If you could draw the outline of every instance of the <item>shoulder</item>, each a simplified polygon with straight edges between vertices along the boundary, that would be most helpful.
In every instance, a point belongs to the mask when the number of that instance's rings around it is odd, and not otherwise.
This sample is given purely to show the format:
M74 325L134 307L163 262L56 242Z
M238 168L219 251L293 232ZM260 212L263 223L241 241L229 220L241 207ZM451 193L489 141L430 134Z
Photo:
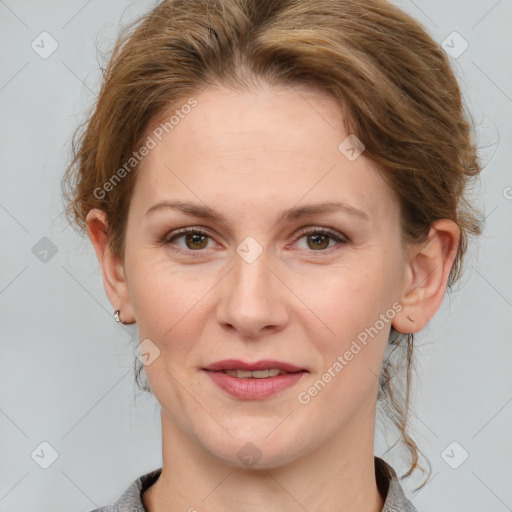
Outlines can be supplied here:
M397 475L393 468L382 459L375 456L375 469L378 488L385 500L383 507L381 512L418 512L409 499L406 497Z
M111 504L89 511L90 512L145 512L142 500L142 494L147 489L157 480L161 473L162 468L159 468L141 476L131 483L129 486L116 501Z

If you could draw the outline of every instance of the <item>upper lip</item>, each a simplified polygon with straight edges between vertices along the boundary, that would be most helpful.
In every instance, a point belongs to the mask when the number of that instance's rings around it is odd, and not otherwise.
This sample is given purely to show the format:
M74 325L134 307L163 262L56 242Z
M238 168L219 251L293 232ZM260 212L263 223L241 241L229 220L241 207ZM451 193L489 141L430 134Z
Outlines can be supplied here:
M230 370L238 370L255 371L269 369L278 369L287 372L307 371L303 368L301 368L289 363L273 360L262 360L254 362L246 362L234 359L227 359L225 360L217 361L203 368L203 369L211 371Z

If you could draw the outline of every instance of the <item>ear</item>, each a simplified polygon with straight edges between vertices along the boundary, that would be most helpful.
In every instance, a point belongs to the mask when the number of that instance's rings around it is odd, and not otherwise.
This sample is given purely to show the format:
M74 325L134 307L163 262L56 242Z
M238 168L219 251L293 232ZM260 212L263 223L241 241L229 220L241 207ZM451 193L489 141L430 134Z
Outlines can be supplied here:
M455 222L447 219L441 219L432 223L426 240L420 244L411 247L400 303L403 307L400 313L396 315L392 322L393 327L399 332L406 333L414 333L422 330L438 310L444 297L447 287L449 275L456 257L460 241L460 231Z
M125 323L135 323L135 318L130 300L128 288L126 280L124 267L121 261L113 255L112 251L107 242L107 222L106 215L102 210L96 209L91 209L86 217L87 231L95 250L99 262L101 267L104 287L109 300L115 310L120 310L120 318Z

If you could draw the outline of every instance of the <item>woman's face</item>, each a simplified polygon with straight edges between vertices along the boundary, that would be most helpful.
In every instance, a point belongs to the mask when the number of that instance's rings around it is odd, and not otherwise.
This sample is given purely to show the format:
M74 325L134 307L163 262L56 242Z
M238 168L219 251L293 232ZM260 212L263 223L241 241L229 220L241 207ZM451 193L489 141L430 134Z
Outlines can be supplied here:
M250 465L250 455L259 467L275 467L311 453L327 442L349 446L372 437L378 378L393 317L401 308L399 302L407 260L401 241L398 201L369 160L352 145L343 129L341 108L330 97L304 89L270 87L243 93L212 87L196 97L197 105L165 131L147 132L157 144L142 161L130 207L126 239L125 270L131 305L148 356L145 371L153 393L161 405L165 421L201 449L234 466ZM266 360L262 367L272 369L292 365L303 372L262 379L267 373L231 375L204 369L223 360L239 360L254 368L257 362ZM231 366L222 362L215 369Z

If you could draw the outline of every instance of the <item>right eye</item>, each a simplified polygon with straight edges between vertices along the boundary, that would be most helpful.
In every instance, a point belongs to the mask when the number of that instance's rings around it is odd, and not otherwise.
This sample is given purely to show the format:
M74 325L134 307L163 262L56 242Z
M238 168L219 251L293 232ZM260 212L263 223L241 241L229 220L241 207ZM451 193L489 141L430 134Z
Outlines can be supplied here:
M212 240L208 233L197 228L183 228L183 229L173 232L167 235L162 242L166 245L176 245L180 251L184 251L197 252L202 250L208 248L208 239ZM175 242L181 239L184 241L184 246Z

